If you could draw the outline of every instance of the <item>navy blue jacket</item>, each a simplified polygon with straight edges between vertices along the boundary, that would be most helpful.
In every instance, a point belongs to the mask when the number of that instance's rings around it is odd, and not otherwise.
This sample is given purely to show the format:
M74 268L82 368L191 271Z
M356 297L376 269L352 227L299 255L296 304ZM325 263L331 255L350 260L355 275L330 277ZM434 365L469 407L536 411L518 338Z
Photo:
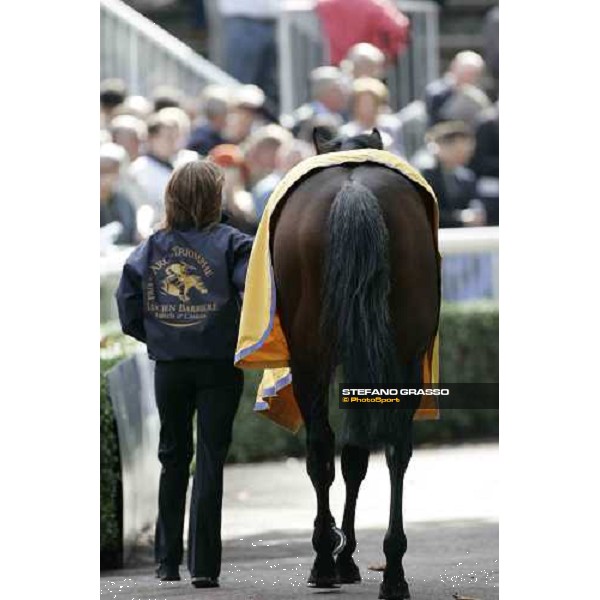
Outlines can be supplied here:
M164 361L184 359L233 359L237 340L240 312L240 293L244 290L245 275L253 239L230 226L218 223L201 230L173 231L160 230L135 249L126 262L116 294L120 320L123 332L147 344L149 356L155 360Z

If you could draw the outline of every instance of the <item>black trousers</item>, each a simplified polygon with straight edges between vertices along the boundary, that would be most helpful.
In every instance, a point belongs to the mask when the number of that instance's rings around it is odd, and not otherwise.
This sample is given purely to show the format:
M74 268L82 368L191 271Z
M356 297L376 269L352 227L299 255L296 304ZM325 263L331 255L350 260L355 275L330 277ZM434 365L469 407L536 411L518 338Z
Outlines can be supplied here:
M221 564L221 518L224 464L231 440L232 425L238 407L243 386L243 373L233 366L231 360L183 360L155 363L155 393L161 424L158 456L162 466L159 488L159 510L155 539L155 558L158 563L175 566L181 564L183 555L183 531L187 488L190 475L190 465L193 454L193 416L197 411L197 437L196 460L189 520L188 549L188 567L192 577L202 576L219 577Z

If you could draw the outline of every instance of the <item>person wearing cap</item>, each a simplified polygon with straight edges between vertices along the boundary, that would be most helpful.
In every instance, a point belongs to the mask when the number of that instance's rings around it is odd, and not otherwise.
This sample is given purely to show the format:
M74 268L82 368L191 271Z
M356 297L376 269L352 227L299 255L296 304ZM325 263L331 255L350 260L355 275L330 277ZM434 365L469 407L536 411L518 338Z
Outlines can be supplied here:
M136 222L136 214L132 203L122 190L118 189L121 170L127 160L126 151L120 146L110 142L102 145L100 149L100 227L102 228L115 222L120 224L120 231L114 239L114 243L128 245L136 243L139 239Z
M203 91L201 99L201 108L203 115L200 121L193 130L187 142L187 148L195 151L205 157L215 146L225 143L224 131L226 126L229 111L230 99L230 91L225 87L217 84L207 86Z
M241 144L257 129L266 123L264 118L265 106L265 94L261 89L254 85L249 84L241 86L233 92L232 110L230 111L225 135L229 142L236 144Z
M370 132L375 128L379 129L385 149L400 156L404 156L404 150L402 137L401 122L396 116L382 112L388 105L389 95L387 86L378 79L367 77L362 77L353 81L352 88L351 108L353 120L343 126L340 130L340 134L353 137L365 132Z
M477 200L475 175L468 165L472 157L475 145L474 138L470 128L462 122L443 122L433 127L427 134L428 146L431 153L429 165L419 165L422 174L434 190L438 201L441 228L485 225L486 221L485 211L479 200Z
M239 325L240 308L252 238L220 222L224 172L211 160L197 160L183 165L173 172L165 194L166 216L159 230L134 250L125 264L116 294L122 331L146 344L149 356L155 362L154 385L160 424L158 457L161 464L155 544L156 576L163 581L180 581L179 568L183 558L183 533L190 465L194 452L194 415L196 419L196 459L190 509L187 559L192 585L198 588L218 588L221 568L221 525L224 464L231 441L233 423L243 390L243 373L233 365Z

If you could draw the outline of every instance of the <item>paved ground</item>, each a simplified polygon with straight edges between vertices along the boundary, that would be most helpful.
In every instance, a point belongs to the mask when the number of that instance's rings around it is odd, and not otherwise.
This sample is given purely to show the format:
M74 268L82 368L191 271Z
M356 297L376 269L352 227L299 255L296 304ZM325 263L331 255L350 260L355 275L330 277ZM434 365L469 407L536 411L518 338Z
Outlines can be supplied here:
M359 500L357 512L358 544L357 561L363 574L363 583L329 591L307 589L305 582L313 558L309 534L315 507L314 495L301 461L229 466L226 471L223 528L225 542L220 590L193 590L182 567L182 582L161 583L153 578L150 552L138 554L136 566L119 571L102 573L101 598L124 600L185 600L209 598L216 600L277 600L287 598L318 598L329 595L339 598L376 598L382 573L367 570L367 566L383 562L382 544L389 511L389 488L387 470L382 456L373 456ZM498 566L497 445L486 444L451 448L417 450L406 477L405 512L409 549L404 563L414 600L452 600L453 596L479 600L498 599ZM343 504L343 485L339 476L332 489L332 510L339 521Z

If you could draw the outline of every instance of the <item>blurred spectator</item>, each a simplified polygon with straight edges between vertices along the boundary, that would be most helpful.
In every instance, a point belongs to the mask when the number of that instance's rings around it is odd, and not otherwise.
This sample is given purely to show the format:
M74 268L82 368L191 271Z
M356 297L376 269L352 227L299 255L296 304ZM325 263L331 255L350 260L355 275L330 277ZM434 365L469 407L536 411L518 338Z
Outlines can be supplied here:
M483 92L477 87L482 76L485 66L483 59L479 54L471 51L462 51L455 56L450 65L449 69L441 79L434 81L427 85L425 92L425 99L430 125L446 120L466 120L472 124L477 117L479 112L489 105L489 101Z
M481 226L485 224L485 211L480 202L476 200L475 174L466 166L472 157L474 146L473 136L468 126L459 122L450 122L437 124L428 135L433 160L431 165L420 169L422 174L432 187L437 197L440 217L440 227Z
M152 103L154 108L154 112L158 112L164 108L176 107L180 108L183 100L183 93L178 89L172 86L166 85L160 85L155 88L152 93Z
M123 115L115 116L110 123L110 131L113 141L123 147L127 152L130 161L134 161L140 155L142 147L146 140L147 134L147 128L145 123L140 119L131 115Z
M307 142L300 140L294 140L290 142L282 145L277 152L276 157L276 168L274 171L257 182L252 191L252 193L257 220L260 221L267 202L271 194L286 173L303 160L315 154L312 148Z
M346 110L349 96L349 88L347 79L339 68L331 66L322 66L312 71L310 75L311 94L312 100L298 108L292 115L282 118L282 124L291 130L296 137L301 129L305 129L316 116L331 115L337 118L341 122L345 120L343 116Z
M265 96L263 91L255 85L250 84L241 86L233 94L233 104L228 116L228 120L225 132L225 137L232 143L239 144L246 140L251 133L259 127L265 124L262 113L265 101Z
M126 159L126 154L123 148L113 143L105 143L100 150L100 227L102 228L115 222L121 224L113 241L117 244L135 244L138 240L135 209L129 199L122 192L117 190L122 165Z
M224 19L223 32L225 40L226 70L242 83L258 85L277 107L278 104L277 61L276 26L278 13L280 9L280 0L218 0L219 9Z
M355 136L365 132L369 132L376 127L380 131L385 149L399 155L404 155L404 149L402 139L401 123L398 117L388 114L382 114L382 108L387 106L389 95L387 87L378 79L363 77L353 81L351 107L353 120L342 127L339 133L349 136Z
M499 8L497 5L487 13L484 24L483 32L485 48L484 52L485 60L488 70L495 82L496 94L499 80Z
M101 128L100 131L100 145L107 143L112 141L112 137L109 131L105 129Z
M217 85L210 85L205 88L202 94L202 99L201 103L203 116L202 120L192 132L187 143L187 148L195 151L202 155L206 155L216 146L225 142L223 134L227 121L229 106L230 91L223 86Z
M153 111L153 106L148 99L140 95L132 95L126 97L122 104L117 107L114 114L123 115L131 115L143 120L147 119Z
M441 120L446 121L461 121L469 125L473 131L482 113L491 103L485 92L473 85L466 84L452 94L441 108L440 112Z
M126 84L120 79L113 78L102 81L100 85L100 100L101 122L101 128L106 126L112 117L116 108L123 103L127 94Z
M179 130L176 122L163 114L157 113L148 120L148 137L145 153L134 161L131 165L129 171L144 192L145 198L145 203L153 209L153 222L157 223L162 219L164 211L164 191L174 167L172 161L179 148Z
M296 138L306 142L312 145L314 137L314 131L317 127L321 129L325 128L327 130L331 133L331 137L335 137L343 124L342 116L330 113L328 114L322 114L314 116L313 118L302 122L301 126L297 131Z
M145 122L131 115L122 114L113 118L110 124L110 130L112 141L124 148L128 156L127 165L134 161L142 154L147 137L147 127ZM125 168L125 164L121 164L121 175L118 185L118 191L125 195L132 203L136 209L146 203L146 195L143 189L132 175L129 170Z
M475 151L470 165L477 177L477 195L486 208L488 225L499 225L499 111L498 102L495 105L483 113L476 129L475 136Z
M331 63L335 65L339 64L352 46L360 42L369 42L381 50L389 60L393 60L408 46L409 34L409 20L397 7L395 3L390 0L317 0L316 10L329 44L329 54Z
M186 149L186 144L190 136L191 126L190 120L186 112L182 108L176 107L168 107L160 110L157 115L167 123L171 123L176 128L177 132L176 151L171 160L175 168L186 162L197 160L199 157L196 151Z
M421 100L415 100L399 111L396 115L400 119L402 130L402 138L405 154L409 162L413 162L416 152L423 148L426 133L428 125L428 118L425 103Z
M385 75L385 56L381 50L372 44L361 42L351 47L341 65L343 71L353 78L369 77L377 79L384 79Z
M277 154L281 146L288 143L292 140L291 134L283 128L274 124L269 124L255 131L246 142L244 150L245 150L246 163L249 173L249 181L250 185L254 185L260 180L275 171L277 167Z
M471 167L478 177L488 176L498 178L499 176L499 105L497 103L482 114L476 130L476 136L475 151L471 163Z
M248 171L243 154L237 145L224 144L215 147L209 155L214 162L223 168L225 175L225 181L223 189L223 201L222 205L224 216L224 220L229 225L247 233L252 233L256 232L257 218L251 194L247 191L248 181Z

